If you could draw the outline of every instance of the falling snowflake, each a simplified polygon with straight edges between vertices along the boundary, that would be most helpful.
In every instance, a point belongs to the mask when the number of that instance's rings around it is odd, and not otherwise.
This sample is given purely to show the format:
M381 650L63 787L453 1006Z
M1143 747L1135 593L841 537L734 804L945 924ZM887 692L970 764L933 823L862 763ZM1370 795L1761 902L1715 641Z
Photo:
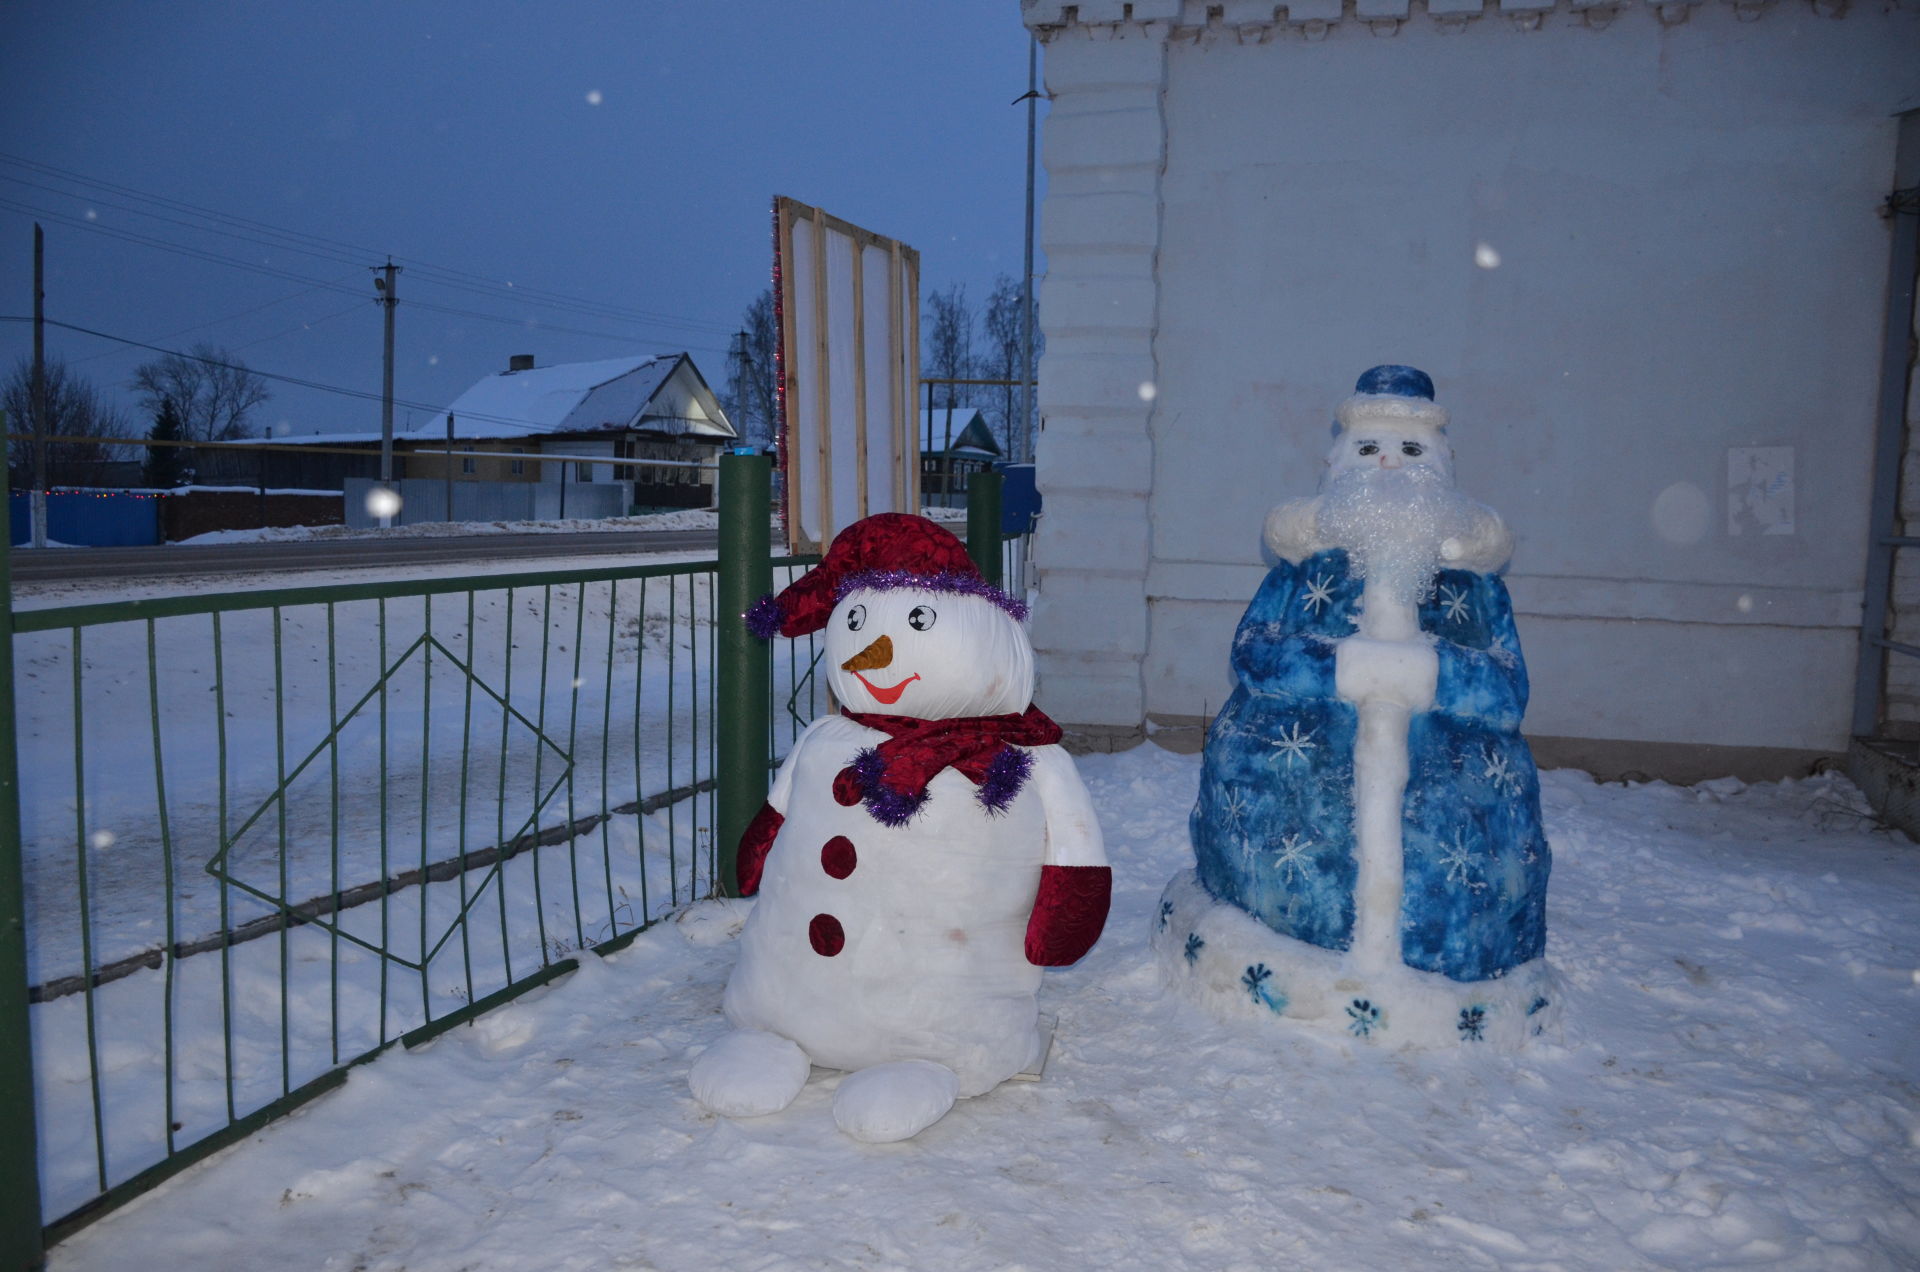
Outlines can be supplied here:
M1185 944L1184 953L1186 960L1190 965L1196 963L1199 953L1207 943L1195 933L1190 933Z
M1464 621L1470 613L1465 589L1457 590L1442 584L1440 591L1446 619L1455 622Z
M1332 579L1330 575L1319 575L1309 583L1307 592L1301 599L1302 606L1310 614L1317 614L1321 606L1331 606L1332 602L1331 589Z
M1483 1041L1486 1018L1486 1008L1481 1005L1474 1005L1460 1009L1457 1028L1464 1041Z
M1174 910L1174 904L1170 901L1163 900L1161 904L1158 925L1160 930L1165 930L1168 925L1168 921Z
M1473 877L1474 866L1471 852L1465 842L1464 833L1456 830L1453 843L1439 859L1439 864L1446 866L1446 882L1465 884L1476 892L1485 888L1486 884Z
M1345 1010L1350 1019L1349 1031L1357 1037L1368 1038L1376 1028L1384 1029L1381 1010L1366 999L1355 999Z
M1284 758L1290 771L1295 761L1309 762L1306 752L1314 748L1312 732L1303 732L1297 720L1290 725L1288 732L1282 734L1278 740L1268 743L1277 753L1269 758L1269 763L1276 762Z
M1311 849L1315 846L1313 842L1299 834L1287 834L1282 839L1280 846L1273 850L1275 854L1274 867L1284 883L1288 881L1289 873L1294 881L1304 880L1306 868L1304 863Z

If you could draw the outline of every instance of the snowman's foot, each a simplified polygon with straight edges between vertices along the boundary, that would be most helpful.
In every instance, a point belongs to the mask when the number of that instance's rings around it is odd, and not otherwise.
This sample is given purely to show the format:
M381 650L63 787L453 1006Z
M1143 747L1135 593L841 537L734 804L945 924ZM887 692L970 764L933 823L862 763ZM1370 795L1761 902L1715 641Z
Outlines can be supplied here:
M793 1041L763 1030L741 1029L727 1035L707 1048L695 1061L689 1073L689 1085L694 1098L707 1109L727 1117L747 1117L767 1115L786 1108L805 1085L812 1067L806 1053Z
M855 1072L843 1080L833 1099L833 1116L840 1129L853 1138L872 1144L907 1140L940 1119L951 1109L958 1095L958 1077L950 1068L930 1061L912 1060L878 1064Z

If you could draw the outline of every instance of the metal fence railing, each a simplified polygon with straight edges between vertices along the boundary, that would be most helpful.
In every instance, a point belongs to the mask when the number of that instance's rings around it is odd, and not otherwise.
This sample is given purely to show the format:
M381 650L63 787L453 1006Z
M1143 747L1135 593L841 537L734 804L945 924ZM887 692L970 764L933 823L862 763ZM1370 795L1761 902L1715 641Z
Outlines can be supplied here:
M754 645L721 671L746 593L783 587L817 558L772 558L766 545L765 458L741 457L759 531L734 544L723 526L722 561L343 584L16 609L0 552L0 850L0 897L0 1172L39 1186L0 1190L0 1254L57 1238L342 1081L347 1068L397 1043L411 1046L572 968L581 951L614 949L675 907L728 889L728 798L749 814L764 795L767 766L828 703L812 639ZM982 564L1024 561L1024 544L999 540L997 507L972 546ZM724 720L747 721L742 767L727 768ZM744 684L751 699L742 710L722 704ZM742 658L764 678L740 677Z
M290 589L17 611L13 616L28 958L43 1217L53 1237L340 1080L344 1067L397 1041L414 1043L572 965L575 952L623 940L673 908L714 891L714 564L707 562L591 571ZM780 745L821 704L797 649L773 669Z

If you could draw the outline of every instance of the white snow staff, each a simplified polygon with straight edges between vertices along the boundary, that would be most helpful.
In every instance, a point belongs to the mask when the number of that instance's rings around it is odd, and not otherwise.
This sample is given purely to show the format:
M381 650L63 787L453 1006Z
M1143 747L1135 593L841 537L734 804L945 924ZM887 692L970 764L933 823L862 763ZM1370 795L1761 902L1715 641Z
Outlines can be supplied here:
M795 636L825 629L823 656L840 713L817 720L801 735L776 775L767 803L742 839L738 868L741 893L758 896L723 1003L734 1031L702 1053L689 1076L695 1099L724 1116L755 1116L779 1111L796 1097L814 1065L851 1071L833 1097L836 1124L856 1139L880 1142L909 1138L944 1115L956 1098L982 1094L1040 1059L1036 995L1043 967L1071 964L1091 948L1105 923L1111 878L1092 804L1053 722L1031 704L1034 658L1021 624L1026 606L983 581L957 537L924 518L889 512L859 521L838 534L821 565L748 615L757 633Z

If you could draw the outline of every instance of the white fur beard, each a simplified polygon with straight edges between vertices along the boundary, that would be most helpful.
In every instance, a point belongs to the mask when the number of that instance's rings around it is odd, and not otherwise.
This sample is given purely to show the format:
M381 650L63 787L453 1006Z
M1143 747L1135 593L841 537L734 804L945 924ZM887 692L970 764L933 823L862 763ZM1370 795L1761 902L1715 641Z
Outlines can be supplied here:
M1473 503L1457 493L1439 468L1417 465L1394 469L1350 469L1332 474L1323 485L1316 520L1317 535L1323 542L1349 550L1355 576L1371 579L1396 599L1412 605L1427 598L1442 562L1442 543L1465 536L1472 521Z

